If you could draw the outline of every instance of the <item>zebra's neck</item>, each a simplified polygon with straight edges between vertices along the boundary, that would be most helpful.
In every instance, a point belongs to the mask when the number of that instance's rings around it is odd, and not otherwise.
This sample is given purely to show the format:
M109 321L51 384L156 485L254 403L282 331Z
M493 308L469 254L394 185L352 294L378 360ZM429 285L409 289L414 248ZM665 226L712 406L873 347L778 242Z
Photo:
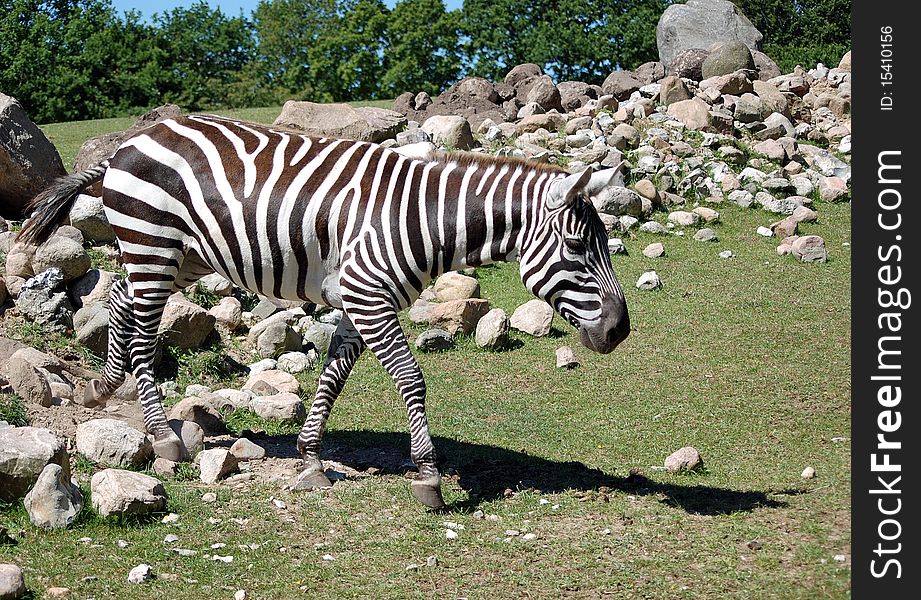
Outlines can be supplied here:
M542 206L549 183L562 174L539 166L531 166L521 162L494 161L478 157L436 163L427 181L438 186L436 190L420 190L429 205L429 228L436 257L430 276L435 277L444 272L506 261L516 261L522 249L531 238L542 212ZM435 216L435 228L431 218Z

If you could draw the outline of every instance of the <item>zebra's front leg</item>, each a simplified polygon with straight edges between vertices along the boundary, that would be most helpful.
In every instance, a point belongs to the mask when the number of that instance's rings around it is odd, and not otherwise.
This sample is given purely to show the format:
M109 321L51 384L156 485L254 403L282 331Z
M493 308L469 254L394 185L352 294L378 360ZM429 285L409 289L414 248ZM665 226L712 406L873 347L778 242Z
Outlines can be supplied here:
M309 490L332 486L325 474L319 455L323 434L334 403L340 394L352 368L365 347L364 343L348 317L344 314L331 341L328 354L321 373L315 399L297 440L297 447L304 461L304 469L297 478L294 489Z
M124 382L127 364L129 343L134 332L134 322L132 310L132 301L129 294L127 279L120 279L113 284L109 299L109 319L106 361L102 380L94 379L88 382L84 392L83 404L88 408L104 407L111 396Z
M419 472L410 485L415 499L429 508L438 509L446 507L441 490L441 478L436 465L437 455L430 435L425 411L426 385L422 372L411 352L395 311L386 298L381 298L381 304L374 308L369 304L345 306L345 310L351 313L355 326L368 346L391 376L407 407L411 457Z

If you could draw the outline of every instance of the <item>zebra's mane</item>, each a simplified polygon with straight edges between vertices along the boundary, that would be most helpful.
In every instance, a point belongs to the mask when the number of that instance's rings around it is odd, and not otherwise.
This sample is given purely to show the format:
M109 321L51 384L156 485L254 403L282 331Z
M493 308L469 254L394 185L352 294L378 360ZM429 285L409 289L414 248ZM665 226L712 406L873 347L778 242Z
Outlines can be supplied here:
M441 163L455 163L462 167L471 165L486 166L495 166L508 165L512 167L521 167L528 170L556 174L569 174L566 170L557 165L542 163L518 157L499 157L480 153L456 151L448 152L434 152L429 156L430 160Z

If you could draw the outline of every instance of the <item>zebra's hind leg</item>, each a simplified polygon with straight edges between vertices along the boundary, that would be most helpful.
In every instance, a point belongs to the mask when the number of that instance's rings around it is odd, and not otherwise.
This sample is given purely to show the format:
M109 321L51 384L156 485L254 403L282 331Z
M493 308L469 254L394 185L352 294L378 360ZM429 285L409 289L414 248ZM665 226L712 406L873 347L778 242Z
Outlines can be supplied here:
M409 425L411 458L419 471L410 488L415 499L429 508L440 509L445 507L441 489L441 478L436 465L437 455L430 435L425 411L426 385L422 372L410 350L389 296L383 294L377 298L373 297L365 290L362 304L344 303L345 312L350 315L357 330L393 380L406 405Z
M92 408L105 406L109 398L124 383L127 364L129 343L134 330L134 323L131 300L126 279L119 279L111 288L109 300L109 320L106 362L103 372L103 379L94 379L89 382L84 393L84 406Z
M299 474L294 489L309 490L332 486L325 474L319 456L320 448L325 427L334 403L339 396L353 366L365 347L364 343L348 317L344 314L331 341L327 359L323 367L314 401L297 440L297 447L304 461L304 470Z
M135 324L135 335L130 344L130 358L138 389L138 398L142 408L145 426L148 432L154 436L154 451L157 456L176 462L189 461L190 455L182 441L169 426L154 377L153 361L156 350L158 329L164 308L173 290L174 281L171 276L160 279L151 278L149 273L143 273L141 277L131 280L131 290L133 298L133 313Z

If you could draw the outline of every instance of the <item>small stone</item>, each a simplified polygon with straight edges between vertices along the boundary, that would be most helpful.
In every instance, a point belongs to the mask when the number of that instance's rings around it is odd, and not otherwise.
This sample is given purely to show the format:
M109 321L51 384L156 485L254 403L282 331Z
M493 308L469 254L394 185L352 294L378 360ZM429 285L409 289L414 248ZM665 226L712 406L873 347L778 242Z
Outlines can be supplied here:
M550 331L553 315L553 310L551 306L542 300L537 299L533 299L518 307L513 313L510 319L510 326L518 330L536 337L541 337L547 335Z
M258 460L264 458L266 454L265 449L257 444L245 438L239 438L230 446L230 451L238 460L243 461Z
M661 257L665 255L665 250L663 244L657 242L647 245L642 252L645 257L650 258L656 258Z
M206 435L219 435L227 432L226 427L222 416L209 399L194 396L185 398L173 406L169 414L169 420L192 422L198 425Z
M259 395L269 395L284 392L296 394L299 392L299 384L296 378L292 375L283 371L277 370L267 370L254 374L252 374L243 387L244 390L250 390Z
M216 494L213 492L207 492L202 495L201 500L202 502L210 504L215 502L217 498Z
M704 228L697 231L694 236L694 239L698 241L719 241L715 231L709 228Z
M823 237L814 235L800 236L792 245L792 253L803 262L825 262L827 259L827 251Z
M733 258L735 256L732 250L728 250L721 251L718 255L720 258L725 259Z
M454 272L449 272L438 277L434 287L434 292L437 300L441 302L456 300L463 300L480 297L480 289L479 282L474 278Z
M833 560L837 562L844 562L847 560L847 556L843 554L837 554L833 556Z
M438 558L435 556L429 556L426 560L426 566L429 567L434 567L438 566L439 562Z
M627 250L623 241L621 238L610 238L608 241L608 249L611 254L627 254Z
M147 564L141 564L131 569L128 575L128 583L141 584L154 578L154 573L152 567Z
M50 598L64 598L71 594L71 589L64 587L49 587L45 592L46 596Z
M169 524L173 523L178 522L180 516L175 513L169 513L161 519L161 523L165 524Z
M666 470L670 472L687 471L692 471L701 467L703 463L700 453L694 447L683 447L666 458L664 463Z
M320 558L324 561L333 561L337 559L332 555L330 554L325 554Z
M174 534L168 534L163 538L163 543L168 544L170 544L175 543L179 541L179 539L178 535Z
M299 373L314 368L316 361L303 352L297 351L282 353L277 360L277 368L288 373L293 374Z
M668 221L677 224L675 225L688 226L692 226L697 224L701 219L700 215L692 212L682 211L673 211L668 216Z
M760 226L756 229L756 233L764 237L773 237L773 231L768 227Z
M217 562L222 562L226 564L232 563L235 558L231 555L222 556L216 554L211 556L211 560Z
M635 286L639 289L652 290L662 287L662 282L656 271L646 271L638 279Z
M5 599L14 600L23 596L26 592L26 587L23 572L19 566L12 564L4 564L0 563L0 598Z
M199 455L200 479L204 484L213 484L230 474L237 471L238 465L238 459L225 448L216 448L202 451Z
M50 463L45 466L33 487L24 499L24 504L32 524L45 529L65 528L71 525L76 518L83 506L83 496L79 488L64 471L61 466L55 463Z
M660 223L656 221L648 221L639 226L639 232L658 234L667 234L668 230L665 226Z
M264 419L282 421L292 419L303 419L306 415L306 411L302 399L297 394L288 392L279 393L256 397L251 400L249 406L251 410Z
M459 534L456 531L449 529L445 531L445 536L448 540L452 540L457 539Z
M130 544L125 540L118 539L116 543L117 546L122 549L128 548Z
M573 369L579 367L580 363L576 357L574 351L568 346L562 346L556 350L556 364L557 368Z
M532 541L536 539L537 539L537 535L534 533L529 533L531 532L524 534L522 537L523 540L528 541Z
M816 477L816 471L814 467L808 466L802 471L801 476L804 479L812 479Z
M433 352L449 350L453 348L455 344L453 337L450 333L444 330L438 328L426 330L417 336L414 344L417 349L426 352Z
M241 589L238 589L234 594L234 600L247 600L248 596L248 595L245 590Z
M707 223L717 223L720 219L720 213L717 211L708 207L700 206L694 208L692 212L695 214L699 215L702 220Z

